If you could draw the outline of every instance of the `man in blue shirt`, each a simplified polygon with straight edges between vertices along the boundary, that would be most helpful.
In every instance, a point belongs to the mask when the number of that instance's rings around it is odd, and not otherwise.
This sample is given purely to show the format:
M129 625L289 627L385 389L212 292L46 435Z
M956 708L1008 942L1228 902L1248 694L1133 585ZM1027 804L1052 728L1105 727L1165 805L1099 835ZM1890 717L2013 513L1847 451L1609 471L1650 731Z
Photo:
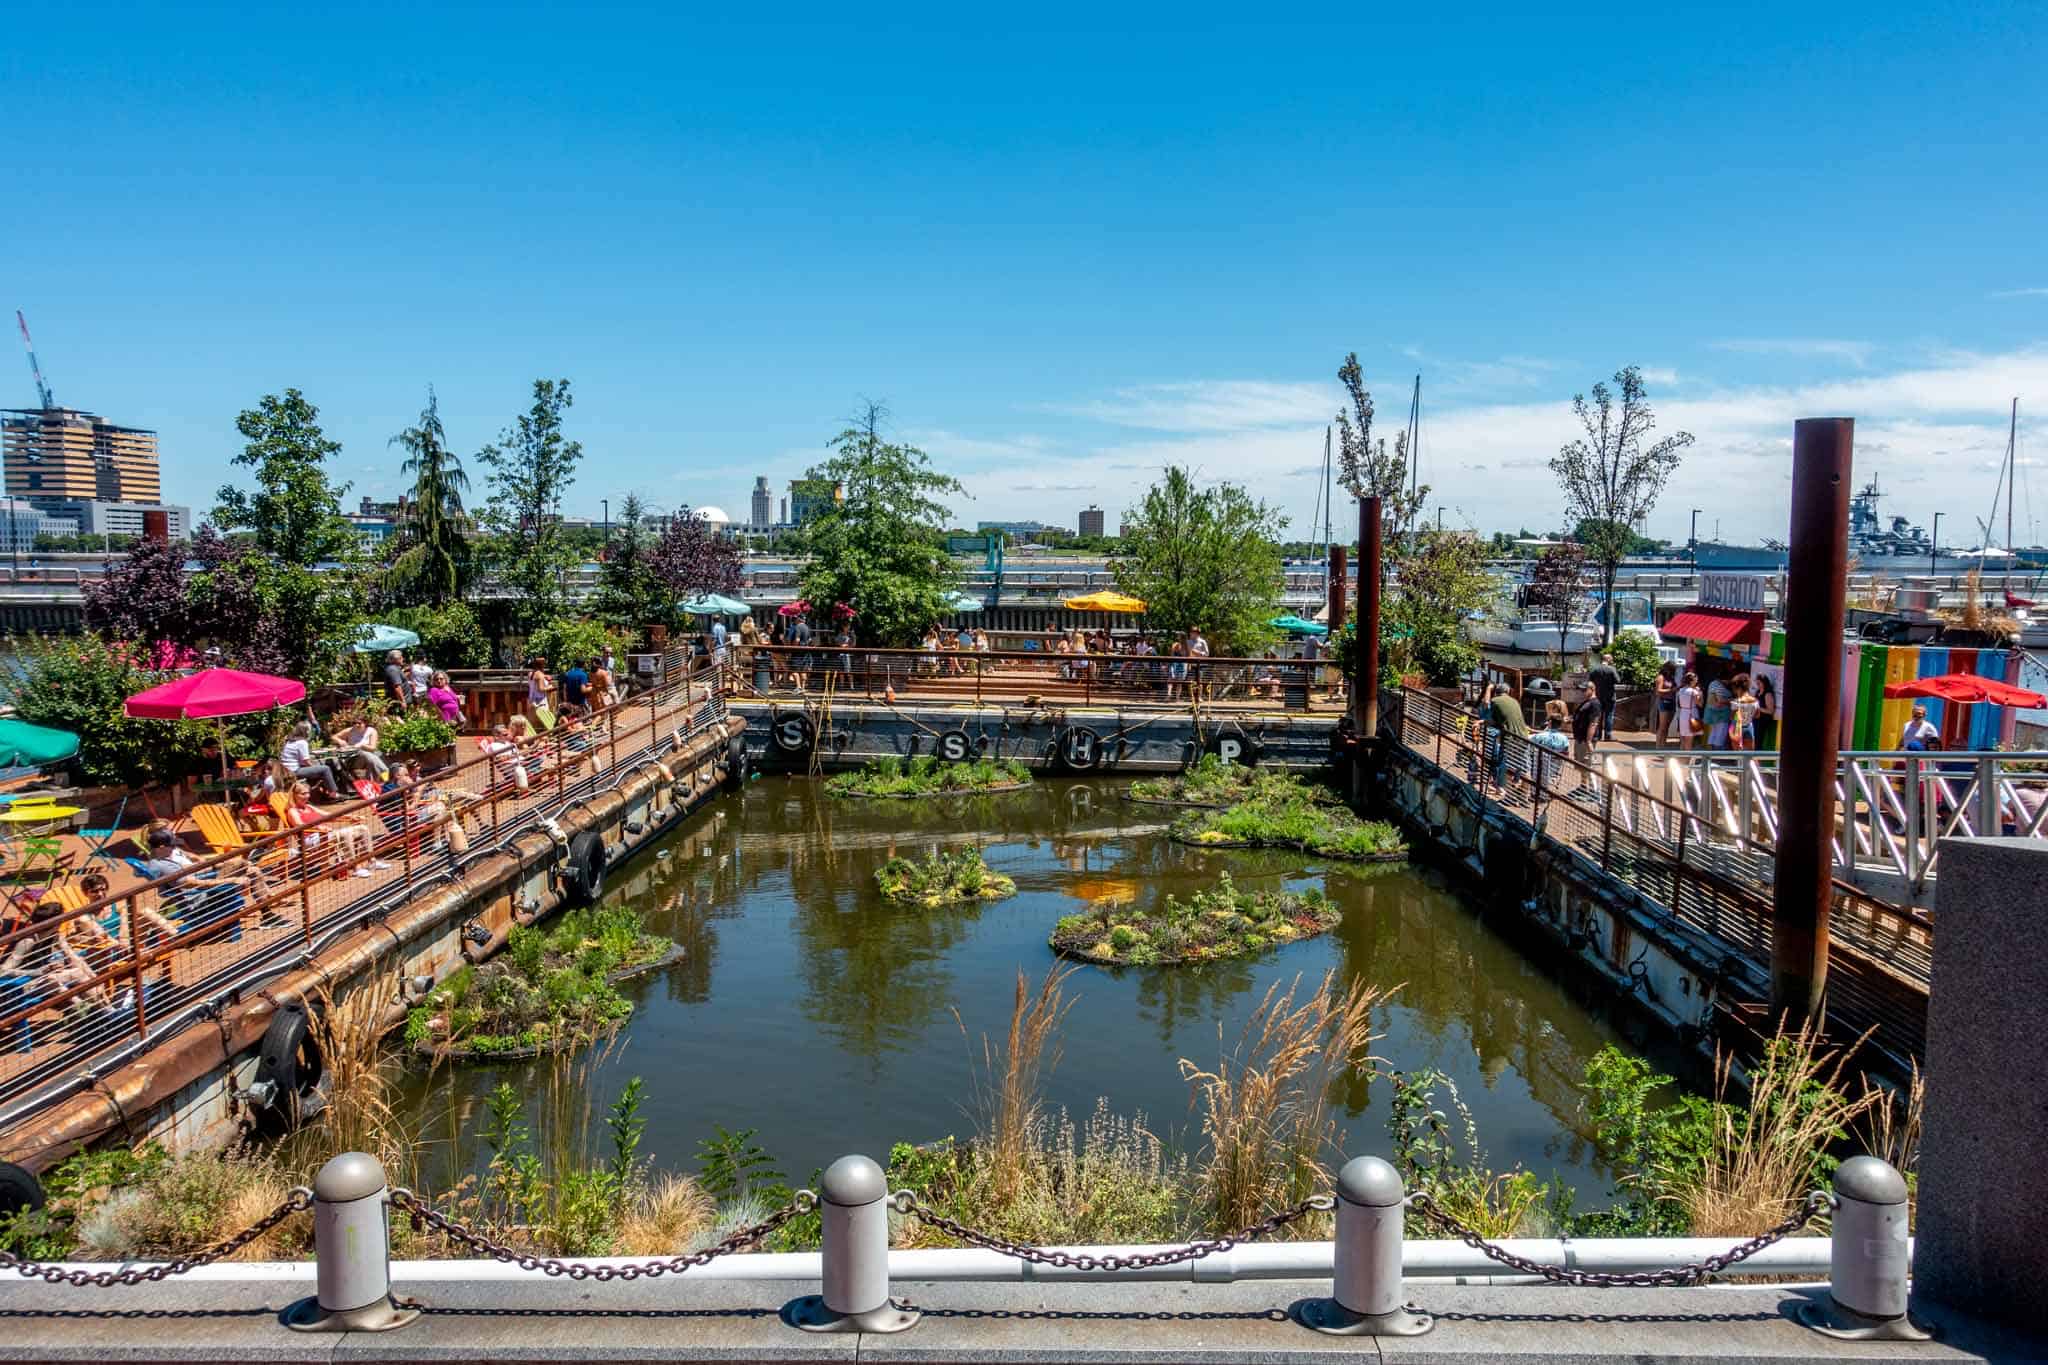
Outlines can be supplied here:
M565 704L573 714L583 715L588 713L587 696L589 674L580 662L572 665L562 674L562 688Z

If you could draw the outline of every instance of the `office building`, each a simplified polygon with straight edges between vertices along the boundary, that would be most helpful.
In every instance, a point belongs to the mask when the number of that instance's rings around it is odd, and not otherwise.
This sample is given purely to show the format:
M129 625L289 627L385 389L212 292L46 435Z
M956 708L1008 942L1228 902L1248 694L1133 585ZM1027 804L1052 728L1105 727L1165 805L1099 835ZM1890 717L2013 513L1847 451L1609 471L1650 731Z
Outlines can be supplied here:
M61 518L76 527L72 532L49 530L49 534L78 534L88 536L120 535L140 538L145 532L145 514L155 512L165 513L167 538L174 540L189 538L194 528L189 507L150 502L124 502L93 500L65 501L37 498L34 502L53 518Z
M1078 532L1081 537L1101 537L1105 535L1105 514L1099 507L1091 505L1079 513Z
M752 492L750 525L753 529L766 530L775 523L775 500L767 476L757 476Z
M0 457L4 465L5 495L38 503L95 501L109 503L159 504L161 491L157 438L154 431L117 426L82 410L55 408L10 410L0 414Z
M0 553L19 554L33 551L37 535L68 535L79 534L76 521L52 516L21 498L0 498Z
M820 478L806 478L791 481L789 488L789 522L800 526L834 509L844 501L843 485Z

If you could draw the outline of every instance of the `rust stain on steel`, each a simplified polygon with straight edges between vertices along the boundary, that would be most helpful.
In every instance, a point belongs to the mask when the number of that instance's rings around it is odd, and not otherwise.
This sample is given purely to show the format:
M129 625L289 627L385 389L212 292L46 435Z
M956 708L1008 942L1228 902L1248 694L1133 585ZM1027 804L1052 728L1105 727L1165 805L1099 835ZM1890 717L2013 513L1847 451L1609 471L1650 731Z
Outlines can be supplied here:
M86 1090L72 1095L0 1135L0 1157L39 1173L78 1149L130 1125L222 1065L223 1047L231 1058L252 1050L261 1040L279 1008L372 971L412 943L440 930L483 897L493 898L518 881L531 861L532 839L551 852L557 846L544 832L532 829L515 838L512 847L486 855L453 880L413 896L378 921L365 924L297 970L277 980L252 997L223 1008L217 1029L188 1028L166 1039ZM574 819L575 832L602 825L634 800L662 786L659 777L635 773L620 786L584 801ZM745 721L732 717L726 728L696 741L707 751L722 751L735 726L744 727ZM505 895L494 940L500 946L511 925L510 894Z

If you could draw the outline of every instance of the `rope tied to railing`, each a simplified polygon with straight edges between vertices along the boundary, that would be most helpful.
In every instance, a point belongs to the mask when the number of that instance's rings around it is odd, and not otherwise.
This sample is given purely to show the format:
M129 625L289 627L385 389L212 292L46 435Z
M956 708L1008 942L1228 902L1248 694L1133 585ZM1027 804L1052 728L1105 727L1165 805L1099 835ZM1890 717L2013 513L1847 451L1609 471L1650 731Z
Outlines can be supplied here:
M1711 1277L1803 1229L1833 1207L1833 1198L1826 1190L1812 1190L1795 1211L1776 1226L1721 1253L1682 1265L1643 1272L1592 1272L1538 1262L1502 1248L1442 1209L1427 1191L1416 1191L1408 1197L1407 1205L1427 1221L1496 1262L1522 1274L1535 1276L1552 1283L1580 1287L1687 1287L1703 1284Z
M228 1257L269 1232L288 1217L313 1207L313 1191L306 1187L295 1187L273 1210L233 1236L185 1256L147 1267L110 1271L71 1270L27 1260L0 1250L0 1269L51 1283L83 1287L133 1286L147 1282L158 1282Z

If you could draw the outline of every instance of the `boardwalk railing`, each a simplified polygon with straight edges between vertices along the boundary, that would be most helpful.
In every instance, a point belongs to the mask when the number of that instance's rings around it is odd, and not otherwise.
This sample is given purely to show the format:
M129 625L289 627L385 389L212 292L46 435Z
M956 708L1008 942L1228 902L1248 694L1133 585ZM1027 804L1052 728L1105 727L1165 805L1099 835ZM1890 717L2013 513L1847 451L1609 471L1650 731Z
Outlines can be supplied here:
M1837 816L1833 862L1839 876L1852 882L1874 871L1902 878L1914 893L1923 892L1936 868L1941 838L2001 835L2048 840L2048 752L1978 752L1852 751L1841 754L1835 786ZM1685 751L1603 756L1603 761L1637 787L1664 792L1698 818L1729 830L1746 830L1772 846L1777 836L1777 754Z
M1533 824L1538 837L1570 851L1625 883L1763 978L1768 979L1775 845L1757 837L1757 825L1718 821L1624 780L1627 769L1587 766L1484 724L1459 707L1419 691L1403 690L1399 721L1402 746ZM1924 1040L1927 990L1931 974L1932 920L1925 912L1890 905L1838 880L1830 920L1828 1014L1833 1031L1851 1038L1875 1027L1877 1046L1901 1060L1920 1055Z
M824 693L883 700L892 692L995 703L1037 700L1044 705L1144 704L1172 710L1214 704L1308 710L1315 692L1327 694L1337 672L1330 662L1272 658L1203 658L1124 654L1060 654L1047 649L981 651L844 647L818 640L804 646L753 646L735 668L736 685L742 692L762 696Z
M711 663L691 672L676 655L668 684L584 720L566 719L550 734L469 761L378 797L329 806L310 827L230 836L218 821L209 832L231 843L172 876L128 886L68 911L1 936L0 1004L0 1123L15 1118L25 1097L35 1104L88 1082L140 1048L188 1027L225 995L282 974L416 891L453 879L468 864L583 799L621 783L632 771L725 718L725 685ZM45 895L65 894L62 881Z

